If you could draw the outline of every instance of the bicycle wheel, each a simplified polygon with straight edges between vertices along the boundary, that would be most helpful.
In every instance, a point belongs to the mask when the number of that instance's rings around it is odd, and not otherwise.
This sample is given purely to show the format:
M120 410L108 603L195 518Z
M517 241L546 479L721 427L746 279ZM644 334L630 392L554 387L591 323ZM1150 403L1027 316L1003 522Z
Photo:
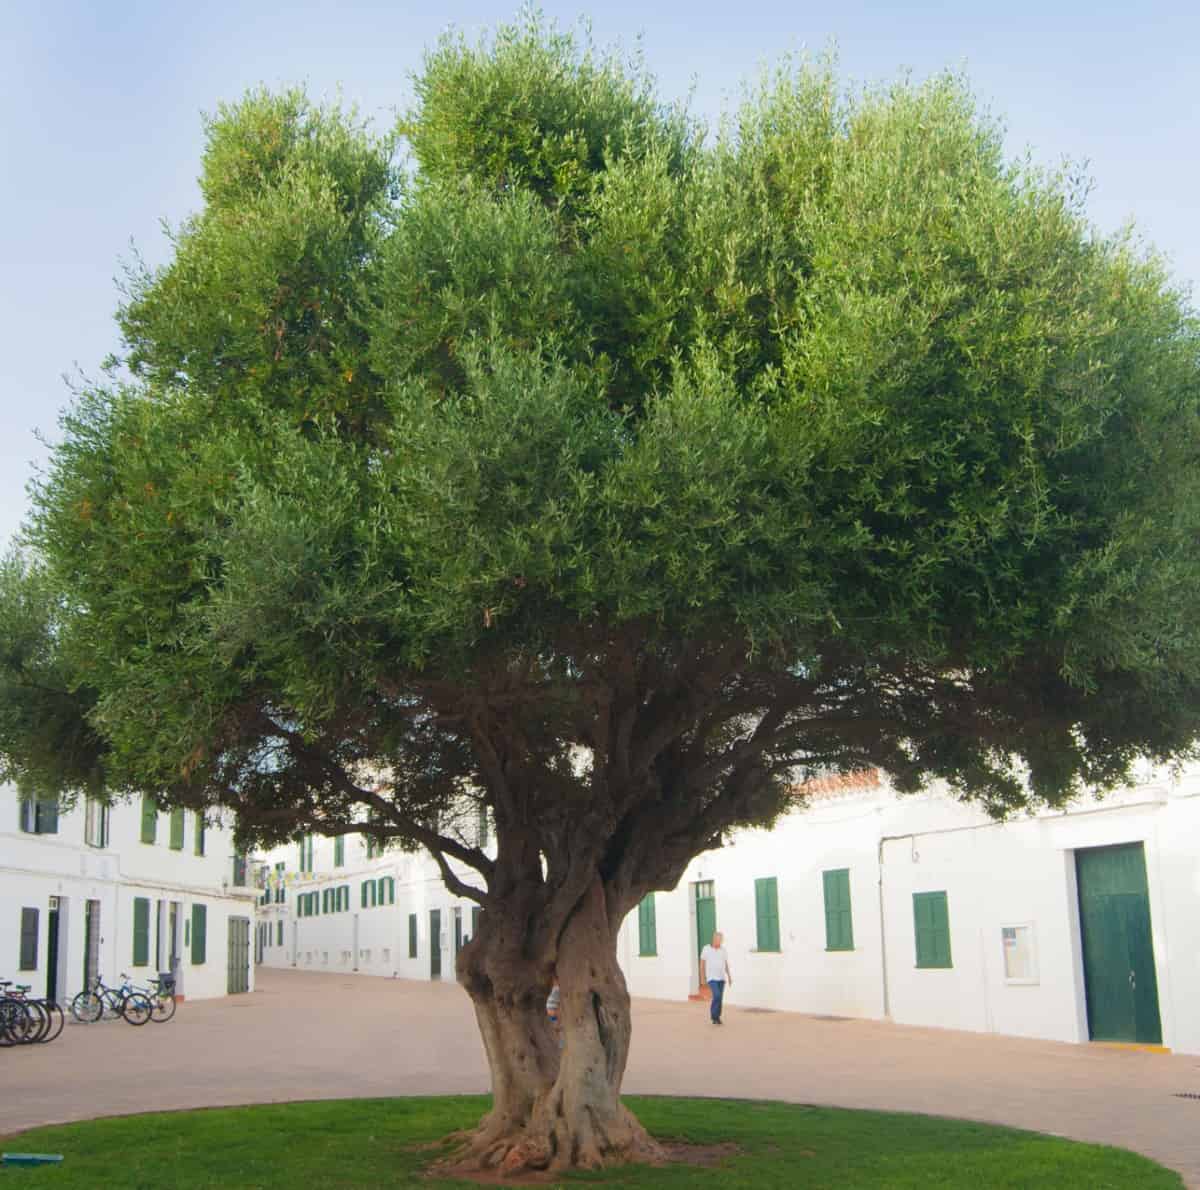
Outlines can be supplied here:
M51 1022L49 1012L41 1001L35 1000L25 1001L25 1007L31 1021L29 1033L25 1039L25 1044L35 1044L42 1041L49 1031Z
M81 1023L92 1023L100 1019L104 1006L100 996L94 991L85 990L79 993L71 1002L70 1010L72 1017Z
M19 1010L19 1006L13 1007L17 1003L5 997L0 997L0 1047L9 1047L18 1043L12 1028L15 1013Z
M0 1002L0 1014L3 1018L3 1033L6 1039L3 1045L28 1044L35 1033L35 1020L29 1009L28 1005L24 1002L9 998Z
M151 1018L153 1010L149 997L142 993L134 992L124 998L121 1010L121 1014L129 1024L137 1026L145 1025Z
M102 1016L107 1019L116 1019L123 1016L125 996L118 991L111 989L103 989L99 994L102 1004Z
M43 1010L48 1014L49 1022L46 1032L39 1040L44 1044L55 1040L62 1032L65 1025L65 1015L62 1008L57 1002L49 1001L41 1001Z
M156 1022L163 1023L172 1019L175 1013L177 1005L175 995L160 993L151 997L153 1008L153 1014L152 1019Z

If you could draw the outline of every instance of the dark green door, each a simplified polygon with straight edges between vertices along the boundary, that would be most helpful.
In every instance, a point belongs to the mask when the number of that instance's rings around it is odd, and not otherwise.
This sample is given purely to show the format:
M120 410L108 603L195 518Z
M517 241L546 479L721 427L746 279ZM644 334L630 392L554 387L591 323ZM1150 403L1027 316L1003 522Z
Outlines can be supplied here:
M46 977L46 999L53 1003L58 1003L59 928L59 918L60 910L58 897L51 897L48 918Z
M707 945L711 943L713 934L716 930L716 907L713 881L704 881L696 884L696 937L697 955Z
M441 979L441 946L440 927L441 915L440 910L430 910L430 967L431 979Z
M1123 1041L1161 1044L1161 1029L1143 844L1139 843L1077 851L1076 863L1089 1034L1093 1040Z
M227 994L235 994L248 992L250 959L249 954L250 930L250 922L248 918L238 917L229 917L228 922L227 945Z

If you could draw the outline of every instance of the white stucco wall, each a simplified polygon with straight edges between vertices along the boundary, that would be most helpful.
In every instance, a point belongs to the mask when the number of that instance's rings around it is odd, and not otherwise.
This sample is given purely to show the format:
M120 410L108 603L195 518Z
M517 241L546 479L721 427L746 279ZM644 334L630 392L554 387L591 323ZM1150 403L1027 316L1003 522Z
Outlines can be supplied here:
M0 787L0 973L44 994L47 990L50 898L59 898L59 995L69 1000L82 988L84 967L85 905L90 899L100 903L99 971L108 983L115 983L121 972L129 972L137 983L158 970L157 940L165 970L169 953L167 926L170 903L178 904L178 988L186 998L204 998L226 995L228 922L230 917L254 918L254 890L234 888L232 832L224 825L209 823L205 835L205 855L195 856L195 817L187 813L182 850L169 848L169 815L160 812L156 844L140 842L140 803L117 803L110 808L107 847L92 847L84 841L84 804L60 815L56 834L31 834L20 830L19 801L13 789ZM145 967L133 967L134 900L140 896L150 901L149 961ZM37 967L19 971L21 909L26 907L38 909ZM207 906L206 955L203 964L193 964L190 943L192 905Z
M1163 1043L1178 1052L1200 1053L1200 816L1200 774L1192 772L1176 783L1160 774L1131 790L1060 812L997 825L970 807L938 794L899 799L885 789L851 791L787 816L772 832L743 831L724 849L697 857L674 892L656 894L657 957L639 957L637 913L624 923L619 953L634 995L679 999L696 989L694 885L711 880L734 976L731 1004L845 1016L889 1017L897 1022L1079 1042L1089 1039L1073 856L1078 849L1133 843L1144 845ZM953 966L945 970L916 967L912 894L935 891L947 893ZM854 939L853 952L825 951L822 871L837 868L850 870ZM754 880L769 875L778 879L781 949L778 954L755 954ZM1034 982L1006 981L1001 929L1012 925L1032 925L1038 970Z

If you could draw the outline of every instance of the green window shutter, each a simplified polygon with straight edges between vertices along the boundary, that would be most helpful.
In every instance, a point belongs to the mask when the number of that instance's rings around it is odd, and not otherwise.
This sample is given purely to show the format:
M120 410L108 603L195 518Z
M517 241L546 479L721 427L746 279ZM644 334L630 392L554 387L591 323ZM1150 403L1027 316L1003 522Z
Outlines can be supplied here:
M369 906L374 908L378 903L378 886L375 880L369 880L367 883L367 894Z
M140 838L142 843L154 844L156 840L158 811L155 801L150 796L143 796L141 804L141 825Z
M322 911L327 914L330 912L330 890L327 888L322 891Z
M378 879L378 905L395 904L395 893L394 878L386 876Z
M360 884L360 908L367 908L367 890L369 882L365 881Z
M849 878L849 869L825 870L823 877L826 941L826 950L854 950Z
M780 941L777 890L777 877L755 879L756 935L757 951L780 951Z
M149 961L149 939L150 901L146 898L136 897L133 902L133 945L132 964L137 967L147 966Z
M21 912L19 963L19 970L34 970L38 967L39 913L38 908L24 907Z
M182 850L184 843L184 811L181 807L170 810L170 826L169 847L174 850Z
M408 918L408 951L410 959L418 957L418 920L416 914L410 914Z
M276 946L283 946L284 925L282 920L276 922Z
M193 904L191 922L191 960L193 965L201 965L206 962L207 907L202 904Z
M205 856L205 822L203 813L199 811L195 812L194 835L194 854L198 856Z
M306 870L311 873L314 869L314 862L313 858L314 846L314 839L311 834L306 836L307 852L307 865Z
M920 968L952 968L948 914L947 894L943 891L913 894L914 923L916 966Z
M43 834L58 834L58 805L56 799L38 800L37 807L37 832Z
M345 861L345 836L336 836L334 843L334 866L337 867L343 866Z
M657 952L656 945L656 916L655 893L648 893L639 904L639 956L655 956Z

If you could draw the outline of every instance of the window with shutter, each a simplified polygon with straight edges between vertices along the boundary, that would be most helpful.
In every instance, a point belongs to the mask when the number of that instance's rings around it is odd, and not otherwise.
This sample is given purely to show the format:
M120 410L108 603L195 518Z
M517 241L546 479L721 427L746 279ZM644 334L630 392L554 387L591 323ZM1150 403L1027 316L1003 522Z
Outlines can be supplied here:
M57 801L53 799L41 799L25 798L21 800L19 824L21 830L27 833L44 834L58 834L58 808Z
M832 951L854 950L849 878L849 869L823 871L823 884L826 938L826 949Z
M133 900L133 943L132 964L137 967L147 966L149 962L150 899L138 897Z
M19 970L34 970L38 967L39 919L39 912L38 908L24 907L21 912L19 958Z
M408 954L410 958L414 958L418 957L418 919L416 914L410 914L408 918Z
M141 819L140 838L143 843L152 844L156 843L158 809L154 799L149 796L143 796L141 804Z
M191 922L191 960L193 965L203 965L206 961L207 907L202 904L193 904Z
M337 867L343 866L345 861L345 840L344 836L337 836L334 842L334 866Z
M913 893L914 926L916 961L917 968L951 968L952 964L948 918L948 904L946 891Z
M170 810L170 826L169 847L174 850L182 850L184 845L184 818L185 812L182 807Z
M780 942L777 877L755 879L755 890L757 951L777 952L781 949Z
M639 956L656 956L656 922L655 893L648 893L639 904L638 913L639 937Z
M88 797L85 803L85 843L90 846L102 849L106 847L108 842L108 807L98 799Z
M205 836L206 826L203 813L198 811L195 813L194 832L194 854L197 856L205 856Z
M276 922L276 946L283 946L283 938L284 928L282 920Z

